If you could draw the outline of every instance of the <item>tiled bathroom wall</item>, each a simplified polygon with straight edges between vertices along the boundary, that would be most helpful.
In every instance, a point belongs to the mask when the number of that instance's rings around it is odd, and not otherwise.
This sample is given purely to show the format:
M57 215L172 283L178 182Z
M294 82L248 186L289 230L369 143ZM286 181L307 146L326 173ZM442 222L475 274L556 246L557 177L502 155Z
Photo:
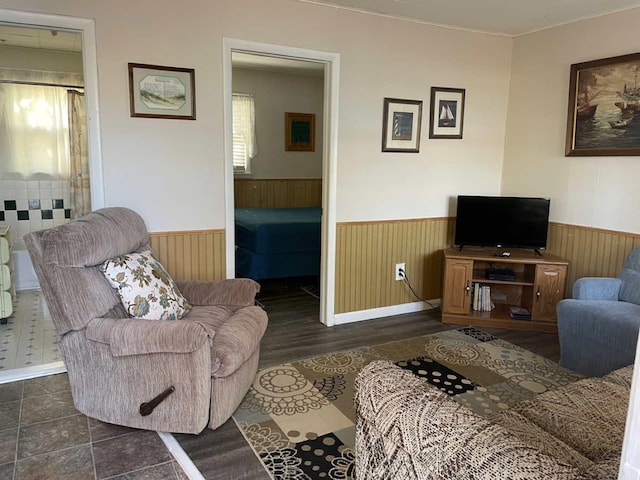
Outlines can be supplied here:
M70 191L69 182L64 180L0 180L0 223L11 225L11 233L14 250L24 250L25 246L22 239L23 235L29 232L53 227L68 222L71 214L70 207Z

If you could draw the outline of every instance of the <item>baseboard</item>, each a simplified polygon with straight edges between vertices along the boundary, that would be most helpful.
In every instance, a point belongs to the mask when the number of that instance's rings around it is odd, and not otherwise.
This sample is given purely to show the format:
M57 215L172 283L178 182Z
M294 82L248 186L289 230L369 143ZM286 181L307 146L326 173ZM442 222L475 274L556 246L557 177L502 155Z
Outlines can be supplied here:
M413 313L425 310L430 310L434 308L425 302L421 301L403 304L358 311L334 314L334 325L339 325L367 320L409 313ZM440 299L429 300L429 303L434 306L440 306Z
M57 361L51 363L39 365L9 369L1 373L0 374L0 384L24 380L45 376L67 372L63 361Z
M181 467L190 480L206 480L201 473L172 434L165 432L156 432L176 461Z

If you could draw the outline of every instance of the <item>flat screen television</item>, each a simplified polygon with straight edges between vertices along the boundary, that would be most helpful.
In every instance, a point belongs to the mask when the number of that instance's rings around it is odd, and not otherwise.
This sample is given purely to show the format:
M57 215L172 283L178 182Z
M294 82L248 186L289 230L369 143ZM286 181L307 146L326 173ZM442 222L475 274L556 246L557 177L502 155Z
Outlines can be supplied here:
M530 248L538 251L546 248L550 202L549 198L459 195L457 199L457 213L455 225L455 238L454 243L460 248L467 246Z

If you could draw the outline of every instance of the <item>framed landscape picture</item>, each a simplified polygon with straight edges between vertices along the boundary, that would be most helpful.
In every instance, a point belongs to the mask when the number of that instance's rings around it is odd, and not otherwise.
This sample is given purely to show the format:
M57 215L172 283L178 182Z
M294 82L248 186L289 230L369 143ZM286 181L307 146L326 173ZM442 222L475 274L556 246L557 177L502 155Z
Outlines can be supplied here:
M640 53L626 55L579 63L571 65L565 156L636 156L640 154Z
M382 152L400 152L419 153L422 107L422 101L390 98L384 98L383 111Z
M435 87L431 87L430 118L429 138L434 139L462 139L463 135L463 127L465 100L465 90L456 88Z
M130 113L132 117L161 118L195 120L195 82L193 69L129 63L128 68L129 77Z

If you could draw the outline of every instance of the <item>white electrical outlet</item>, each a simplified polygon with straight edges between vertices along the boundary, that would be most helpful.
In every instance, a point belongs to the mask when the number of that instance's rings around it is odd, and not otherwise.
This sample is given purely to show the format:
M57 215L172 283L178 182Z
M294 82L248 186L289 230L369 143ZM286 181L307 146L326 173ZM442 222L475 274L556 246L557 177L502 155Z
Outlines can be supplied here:
M395 280L398 281L404 280L402 279L405 278L401 275L400 270L401 270L406 273L405 263L399 263L395 265Z

